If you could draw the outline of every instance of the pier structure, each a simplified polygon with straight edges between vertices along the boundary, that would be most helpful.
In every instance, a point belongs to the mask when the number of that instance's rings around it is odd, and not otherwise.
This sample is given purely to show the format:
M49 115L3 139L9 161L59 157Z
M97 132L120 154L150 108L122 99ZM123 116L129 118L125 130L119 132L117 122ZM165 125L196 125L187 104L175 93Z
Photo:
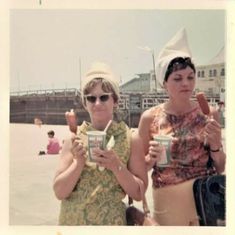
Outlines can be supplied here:
M62 125L66 124L65 116L65 112L73 109L78 117L78 124L80 125L83 120L89 121L89 115L82 105L80 91L74 88L69 89L52 89L15 92L11 92L10 97L10 123L33 123L36 117L41 119L43 124L55 124ZM158 104L165 102L168 98L167 94L162 93L158 94L150 92L121 92L118 108L115 111L114 119L123 120L131 127L137 127L139 122L140 117L143 111ZM211 105L216 105L219 101L219 96L209 95L208 100Z

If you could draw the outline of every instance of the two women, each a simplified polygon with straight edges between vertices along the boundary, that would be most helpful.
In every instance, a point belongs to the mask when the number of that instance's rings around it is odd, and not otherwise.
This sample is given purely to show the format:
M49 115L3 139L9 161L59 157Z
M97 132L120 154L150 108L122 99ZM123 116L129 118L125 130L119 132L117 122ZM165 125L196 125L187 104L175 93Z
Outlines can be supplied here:
M96 157L96 165L90 165L87 159L87 137L86 132L90 130L104 130L108 122L113 119L113 112L119 97L118 86L110 70L100 65L88 72L84 81L82 93L84 105L89 113L91 119L90 123L84 122L78 129L77 136L72 140L66 141L61 155L60 164L55 177L54 190L57 197L62 200L60 218L60 225L125 225L125 206L122 201L126 194L136 200L141 200L141 196L145 190L147 185L146 167L152 170L152 179L154 207L154 216L160 225L198 225L198 218L195 206L192 187L195 179L210 174L223 173L225 164L225 154L222 149L221 136L221 128L217 111L211 107L209 115L204 115L198 103L191 99L194 92L196 77L195 67L192 61L185 30L180 30L173 39L169 41L161 52L158 59L157 76L159 82L169 95L169 100L146 111L142 114L139 124L138 133L131 135L126 125L122 122L113 122L107 132L106 142L114 135L115 144L112 150L95 149L93 152ZM161 159L163 148L157 141L153 140L154 136L159 134L171 136L170 163L162 168L158 163ZM208 168L209 155L206 146L210 146L210 153L214 167ZM100 171L98 166L104 167L105 171Z

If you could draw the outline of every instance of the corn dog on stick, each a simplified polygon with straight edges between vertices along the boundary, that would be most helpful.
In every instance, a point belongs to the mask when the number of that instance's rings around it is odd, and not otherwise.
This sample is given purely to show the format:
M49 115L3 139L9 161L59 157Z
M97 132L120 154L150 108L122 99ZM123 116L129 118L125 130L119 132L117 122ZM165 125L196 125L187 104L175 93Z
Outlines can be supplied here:
M80 140L80 137L77 136L77 120L76 116L73 109L70 109L72 110L66 112L65 115L66 121L69 127L70 131L76 135L76 139ZM91 163L93 162L86 161L86 165L87 165L94 168L96 167L96 163ZM86 157L88 154L89 153L86 153Z
M210 109L206 98L203 92L200 92L196 94L196 97L200 107L203 113L208 116L210 115Z
M209 117L210 117L210 108L207 100L203 92L200 92L196 94L196 97L200 107L203 113ZM204 146L205 146L209 145L207 144L207 140L206 135L204 141Z
M69 128L72 133L77 134L77 119L73 109L69 110L71 111L65 113L65 117L68 125L69 125Z

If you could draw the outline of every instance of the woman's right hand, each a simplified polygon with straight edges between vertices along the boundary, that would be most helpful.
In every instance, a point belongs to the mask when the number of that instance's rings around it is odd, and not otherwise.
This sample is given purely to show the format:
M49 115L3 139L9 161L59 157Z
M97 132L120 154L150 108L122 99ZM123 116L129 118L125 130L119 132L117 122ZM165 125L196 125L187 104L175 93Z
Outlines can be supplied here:
M149 141L149 150L148 152L151 162L154 164L160 161L161 160L161 156L162 154L163 148L161 144L154 140L150 140L152 141Z
M85 163L86 159L86 150L83 145L83 142L79 139L77 137L73 137L72 140L72 146L70 150L73 156L73 159L79 161L77 162Z
M63 146L60 156L59 164L55 175L54 184L53 186L56 197L60 200L67 198L70 195L78 181L84 168L86 160L86 152L82 142L78 137L74 135L72 138L66 139Z

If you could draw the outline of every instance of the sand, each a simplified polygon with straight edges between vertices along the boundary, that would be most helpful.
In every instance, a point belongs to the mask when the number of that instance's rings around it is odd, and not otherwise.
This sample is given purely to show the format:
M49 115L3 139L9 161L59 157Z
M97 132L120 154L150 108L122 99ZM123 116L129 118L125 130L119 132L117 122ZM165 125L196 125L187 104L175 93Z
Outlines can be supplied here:
M60 202L54 195L52 187L55 170L58 163L59 155L44 155L38 156L39 150L45 150L47 142L47 131L53 129L60 141L67 136L69 132L66 126L43 125L40 129L38 126L31 124L10 124L10 184L9 188L10 204L10 225L56 225L59 209Z

